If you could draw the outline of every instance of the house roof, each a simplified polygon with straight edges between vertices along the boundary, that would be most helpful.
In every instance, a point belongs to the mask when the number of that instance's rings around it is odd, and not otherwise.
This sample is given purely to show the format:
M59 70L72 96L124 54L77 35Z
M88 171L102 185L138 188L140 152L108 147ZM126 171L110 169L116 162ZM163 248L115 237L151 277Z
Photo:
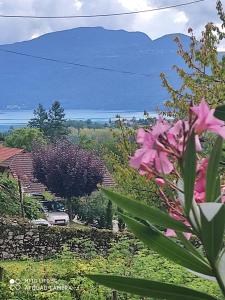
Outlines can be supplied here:
M15 156L14 156L9 165L10 172L12 173L13 177L20 180L25 193L33 194L34 193L38 193L42 194L43 192L47 190L47 188L36 179L33 174L33 165L32 154L30 153L20 153Z
M25 151L24 149L15 148L5 147L1 145L0 146L0 162L4 162L4 161L9 159L16 155Z

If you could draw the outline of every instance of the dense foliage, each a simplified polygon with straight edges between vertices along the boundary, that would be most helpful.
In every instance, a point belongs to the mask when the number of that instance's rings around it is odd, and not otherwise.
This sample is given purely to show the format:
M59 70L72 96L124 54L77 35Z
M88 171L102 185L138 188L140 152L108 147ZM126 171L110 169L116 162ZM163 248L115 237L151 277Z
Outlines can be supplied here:
M9 147L21 148L24 149L28 151L32 151L35 144L44 144L47 142L46 141L43 134L39 129L35 128L23 128L19 129L15 129L9 132L9 133L5 138L4 144Z
M66 141L62 141L55 144L40 147L35 149L33 156L34 174L37 179L47 187L50 191L63 198L66 198L68 202L68 208L70 213L70 217L72 217L71 202L71 197L79 197L92 194L90 193L97 189L97 185L103 181L104 166L101 160L94 154L90 151L85 150Z
M41 216L40 207L39 203L34 199L31 197L25 196L21 204L21 202L18 185L17 181L4 175L0 175L0 214L2 215L17 216L22 216L24 211L26 217L30 219L37 218Z
M79 220L83 222L88 225L89 224L94 225L99 228L106 228L111 229L112 225L113 210L111 206L112 204L103 193L99 192L93 192L90 196L72 199L73 207L73 209L79 217Z

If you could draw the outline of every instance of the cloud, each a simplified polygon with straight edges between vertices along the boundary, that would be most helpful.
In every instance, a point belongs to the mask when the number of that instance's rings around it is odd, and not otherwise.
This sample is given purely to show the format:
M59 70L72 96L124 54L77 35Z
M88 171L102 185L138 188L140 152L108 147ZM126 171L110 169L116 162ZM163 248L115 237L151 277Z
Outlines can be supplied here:
M49 19L45 20L17 19L6 19L0 18L0 44L10 43L18 41L31 39L48 32L83 26L102 26L109 29L124 29L130 31L140 31L144 32L154 39L166 34L176 32L187 33L187 28L192 27L199 36L203 27L208 21L218 22L215 6L215 1L210 0L206 0L198 4L161 11L156 12L125 16L106 18L74 19ZM0 13L3 14L58 15L89 14L108 13L148 9L168 5L168 1L164 0L107 0L97 0L93 1L87 0L47 0L43 1L29 0L0 0ZM170 5L185 2L184 0L170 1Z

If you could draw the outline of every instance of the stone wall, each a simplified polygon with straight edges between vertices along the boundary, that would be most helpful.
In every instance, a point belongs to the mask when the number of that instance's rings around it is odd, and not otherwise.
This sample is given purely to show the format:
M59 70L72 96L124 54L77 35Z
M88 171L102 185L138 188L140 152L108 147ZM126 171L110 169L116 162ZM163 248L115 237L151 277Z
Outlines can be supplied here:
M62 251L66 245L71 251L75 251L82 254L83 252L83 247L88 247L87 244L95 251L100 254L106 255L112 243L117 241L121 238L121 234L116 234L108 230L99 230L90 228L64 227L58 227L32 226L27 222L15 220L6 220L0 218L0 260L9 259L19 259L25 257L31 257L41 259L50 257Z

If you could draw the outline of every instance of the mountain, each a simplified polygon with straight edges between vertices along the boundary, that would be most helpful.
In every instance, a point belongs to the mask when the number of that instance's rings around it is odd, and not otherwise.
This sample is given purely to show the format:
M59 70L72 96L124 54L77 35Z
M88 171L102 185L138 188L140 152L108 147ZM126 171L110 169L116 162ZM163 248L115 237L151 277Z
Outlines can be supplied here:
M178 79L171 67L175 64L183 65L181 58L176 54L177 48L173 40L175 36L179 36L186 47L189 43L189 37L181 34L167 35L153 41L146 34L139 32L129 32L122 30L107 30L101 27L82 27L78 28L46 34L33 40L0 46L0 49L25 53L29 55L40 56L57 60L124 71L138 74L129 74L102 70L32 58L11 53L0 52L0 85L1 89L0 108L12 107L17 106L21 108L33 109L38 103L42 103L47 107L56 99L60 101L65 108L113 110L117 109L142 110L152 110L164 102L167 96L165 89L161 85L159 75L162 71L166 72L173 83L178 85ZM139 74L149 74L149 76L143 76Z

